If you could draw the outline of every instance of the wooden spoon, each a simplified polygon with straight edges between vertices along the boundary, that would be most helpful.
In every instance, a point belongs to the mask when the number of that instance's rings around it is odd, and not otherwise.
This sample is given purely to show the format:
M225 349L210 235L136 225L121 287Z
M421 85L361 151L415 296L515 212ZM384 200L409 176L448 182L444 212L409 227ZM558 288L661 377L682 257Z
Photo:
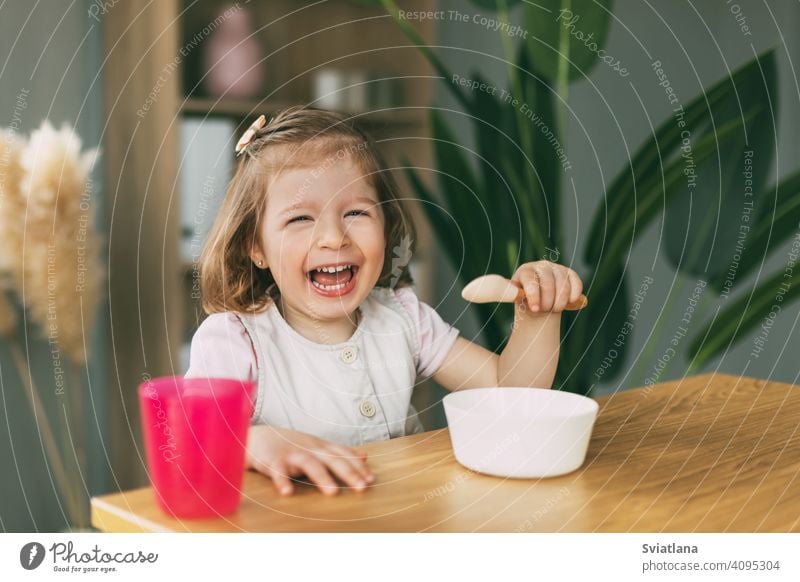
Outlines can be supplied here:
M515 302L525 298L525 291L512 281L496 274L491 274L476 278L464 287L462 291L462 296L465 300L476 303L505 302ZM576 301L568 304L565 309L570 311L579 310L588 305L588 299L582 293Z

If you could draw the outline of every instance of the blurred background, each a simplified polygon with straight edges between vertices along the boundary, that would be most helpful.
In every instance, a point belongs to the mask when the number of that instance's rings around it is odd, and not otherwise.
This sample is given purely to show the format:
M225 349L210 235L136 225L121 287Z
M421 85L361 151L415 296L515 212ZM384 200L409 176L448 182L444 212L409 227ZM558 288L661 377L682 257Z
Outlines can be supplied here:
M520 263L544 258L568 265L582 275L591 309L564 317L557 388L598 396L701 372L721 372L797 383L797 261L800 244L800 84L798 80L800 5L789 0L700 2L574 1L570 3L475 0L373 2L362 0L240 2L163 0L157 3L77 0L69 3L13 1L0 4L0 127L5 128L0 171L0 271L3 295L0 310L0 530L53 531L88 528L88 496L145 484L135 387L146 378L186 372L190 337L204 316L198 302L197 259L233 168L233 145L255 117L298 103L345 111L373 135L393 167L420 230L411 261L418 294L467 337L499 351L511 326L508 310L468 307L459 294L466 280L489 271L509 276ZM414 397L428 430L443 426L440 388L425 380Z

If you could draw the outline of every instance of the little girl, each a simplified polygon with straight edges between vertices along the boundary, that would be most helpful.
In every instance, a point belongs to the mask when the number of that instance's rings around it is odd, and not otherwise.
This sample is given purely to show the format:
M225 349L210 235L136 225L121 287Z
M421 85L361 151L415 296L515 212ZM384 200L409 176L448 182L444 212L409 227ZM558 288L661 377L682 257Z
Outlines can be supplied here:
M266 124L263 115L246 131L236 148L239 162L201 257L201 287L204 309L209 315L193 337L188 377L225 377L251 380L257 384L257 398L247 446L247 465L269 476L282 494L293 493L292 477L304 474L326 494L339 491L334 476L359 491L375 480L367 466L365 453L350 447L423 431L410 400L417 378L432 377L448 390L501 385L551 387L559 353L560 311L579 297L583 285L574 270L545 261L522 264L511 280L524 289L529 309L520 301L510 341L500 356L463 338L413 293L407 265L399 265L393 249L406 248L414 238L413 228L394 183L372 141L337 113L295 106L280 113Z

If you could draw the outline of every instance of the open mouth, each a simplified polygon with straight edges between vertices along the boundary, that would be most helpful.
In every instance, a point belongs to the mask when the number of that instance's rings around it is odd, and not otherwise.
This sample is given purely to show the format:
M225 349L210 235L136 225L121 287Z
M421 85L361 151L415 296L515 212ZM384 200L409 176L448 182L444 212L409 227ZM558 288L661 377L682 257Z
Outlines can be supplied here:
M355 282L359 267L354 264L344 264L319 267L308 272L307 276L311 285L315 291L324 296L342 296L351 291L355 286Z

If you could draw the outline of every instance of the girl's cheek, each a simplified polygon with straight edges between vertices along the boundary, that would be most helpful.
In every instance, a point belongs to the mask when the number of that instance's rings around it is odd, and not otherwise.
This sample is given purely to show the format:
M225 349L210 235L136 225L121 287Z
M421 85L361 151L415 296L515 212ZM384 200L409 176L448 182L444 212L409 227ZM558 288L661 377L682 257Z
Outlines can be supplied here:
M280 238L284 250L289 251L295 250L299 246L304 246L306 247L311 244L311 229L286 229Z
M369 222L371 223L355 224L351 225L350 228L351 232L357 233L361 236L369 237L372 239L383 241L384 235L383 227L378 222Z
M280 237L274 241L269 254L270 264L277 267L278 270L292 269L291 265L293 265L296 261L295 257L297 244L289 237Z

